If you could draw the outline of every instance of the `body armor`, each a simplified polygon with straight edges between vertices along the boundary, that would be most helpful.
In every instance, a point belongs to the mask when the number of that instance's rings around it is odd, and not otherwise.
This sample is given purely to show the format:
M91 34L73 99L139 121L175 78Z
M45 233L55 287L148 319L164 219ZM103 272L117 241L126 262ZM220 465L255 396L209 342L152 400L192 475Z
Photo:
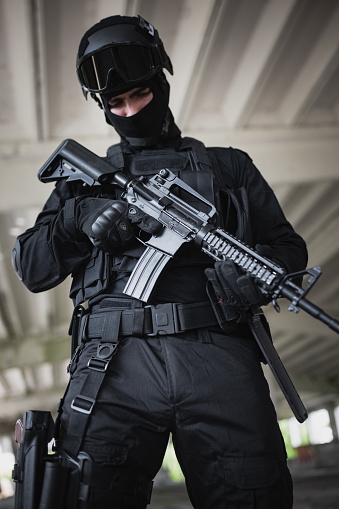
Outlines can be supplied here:
M212 151L208 151L202 142L191 138L183 138L180 147L175 149L170 147L159 150L152 150L146 149L135 153L132 147L121 143L108 148L106 159L113 166L133 178L141 176L152 176L163 168L167 168L202 195L209 201L214 204L217 210L216 226L223 227L240 239L250 244L248 209L246 192L242 189L236 190L226 189L221 176L217 159ZM112 278L117 278L128 275L132 272L136 262L145 248L143 244L136 240L132 245L114 256L93 248L92 255L77 272L73 274L73 282L70 294L75 306L89 300L106 291ZM176 266L202 264L211 265L211 259L194 247L190 245L185 247L180 258L174 262ZM115 199L120 199L121 189L115 189ZM195 207L194 198L190 196L187 201ZM112 197L112 189L109 196Z

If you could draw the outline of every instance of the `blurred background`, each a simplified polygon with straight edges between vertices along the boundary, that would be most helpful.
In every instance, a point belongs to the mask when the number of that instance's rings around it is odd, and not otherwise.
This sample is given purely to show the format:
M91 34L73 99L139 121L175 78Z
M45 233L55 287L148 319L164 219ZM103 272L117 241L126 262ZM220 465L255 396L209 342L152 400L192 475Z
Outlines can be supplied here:
M72 138L102 156L108 146L119 141L112 127L107 126L102 112L92 100L85 101L76 78L75 61L78 44L85 30L102 18L114 14L141 15L158 29L174 68L174 77L167 75L171 86L170 106L183 135L196 137L209 146L231 146L247 151L275 192L288 219L307 242L309 250L309 267L320 266L324 272L307 298L339 320L339 136L339 1L333 0L0 0L0 375L0 470L2 498L11 493L10 471L14 460L13 432L15 421L28 409L49 410L53 413L67 383L66 368L70 353L70 339L67 332L73 306L68 298L69 279L57 288L42 294L29 294L11 269L10 256L16 236L33 224L53 185L40 183L36 176L39 169L63 139ZM297 314L287 311L288 303L282 301L279 315L270 304L266 312L273 334L275 345L310 415L302 426L295 419L269 371L265 370L288 449L290 465L295 479L311 488L317 478L334 486L339 479L338 426L339 416L339 335L302 311ZM166 485L176 479L182 487L182 477L169 447L165 473L159 474L159 485ZM339 507L338 501L322 506L318 500L316 507ZM306 501L300 493L299 502Z

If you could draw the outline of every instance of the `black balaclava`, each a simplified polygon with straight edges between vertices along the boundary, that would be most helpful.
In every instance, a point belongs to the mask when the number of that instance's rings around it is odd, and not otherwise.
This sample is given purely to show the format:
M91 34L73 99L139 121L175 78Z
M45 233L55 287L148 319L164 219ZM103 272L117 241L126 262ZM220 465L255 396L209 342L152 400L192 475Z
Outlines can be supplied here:
M113 126L122 139L131 145L137 147L150 147L156 145L166 127L166 120L169 98L169 85L163 73L154 76L152 79L138 85L138 87L129 87L113 93L107 92L101 94L101 98L103 103L106 119L109 124ZM149 87L153 94L152 100L137 113L128 117L122 117L111 112L108 104L111 98L134 88L140 87Z

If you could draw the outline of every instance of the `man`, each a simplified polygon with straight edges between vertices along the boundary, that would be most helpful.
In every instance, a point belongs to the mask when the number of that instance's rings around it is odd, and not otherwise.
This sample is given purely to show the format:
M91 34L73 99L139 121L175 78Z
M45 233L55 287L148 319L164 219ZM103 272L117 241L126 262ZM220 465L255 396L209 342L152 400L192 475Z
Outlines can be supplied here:
M199 509L246 508L275 509L292 507L292 483L287 467L285 450L267 384L262 372L260 352L247 324L248 312L268 302L250 277L243 275L232 262L216 262L189 243L180 249L161 278L147 305L124 294L124 287L144 248L136 236L161 234L161 225L155 220L123 202L119 189L109 185L85 187L79 183L59 181L34 226L18 238L13 254L14 265L25 285L35 293L55 286L72 273L73 280L70 294L75 306L72 324L74 353L70 366L70 384L60 405L57 435L63 455L79 463L82 471L78 495L78 508L145 508L149 500L152 482L161 466L170 432L193 507ZM291 272L304 269L307 259L305 244L286 220L272 191L246 154L238 150L222 148L206 148L199 141L182 137L168 106L169 86L163 68L172 74L172 66L156 30L142 18L112 16L94 25L80 41L77 63L78 77L85 96L89 94L103 108L106 120L121 135L121 143L108 148L106 160L130 177L151 176L164 167L169 168L217 207L219 225ZM174 314L178 325L166 329ZM155 326L165 325L161 334ZM219 308L218 321L214 311Z

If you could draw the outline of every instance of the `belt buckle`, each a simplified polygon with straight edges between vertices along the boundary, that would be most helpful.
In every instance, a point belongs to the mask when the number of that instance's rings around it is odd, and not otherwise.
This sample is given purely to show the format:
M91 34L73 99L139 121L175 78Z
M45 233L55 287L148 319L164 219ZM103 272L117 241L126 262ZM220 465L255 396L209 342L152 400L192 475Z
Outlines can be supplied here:
M117 343L100 343L97 348L97 353L96 357L91 357L87 363L87 367L95 371L101 372L105 372L107 369L111 359L117 348Z
M165 335L172 334L176 333L180 331L177 307L177 303L163 303L165 304L149 305L145 306L145 309L150 309L151 313L152 320L153 332L147 334L148 336Z

